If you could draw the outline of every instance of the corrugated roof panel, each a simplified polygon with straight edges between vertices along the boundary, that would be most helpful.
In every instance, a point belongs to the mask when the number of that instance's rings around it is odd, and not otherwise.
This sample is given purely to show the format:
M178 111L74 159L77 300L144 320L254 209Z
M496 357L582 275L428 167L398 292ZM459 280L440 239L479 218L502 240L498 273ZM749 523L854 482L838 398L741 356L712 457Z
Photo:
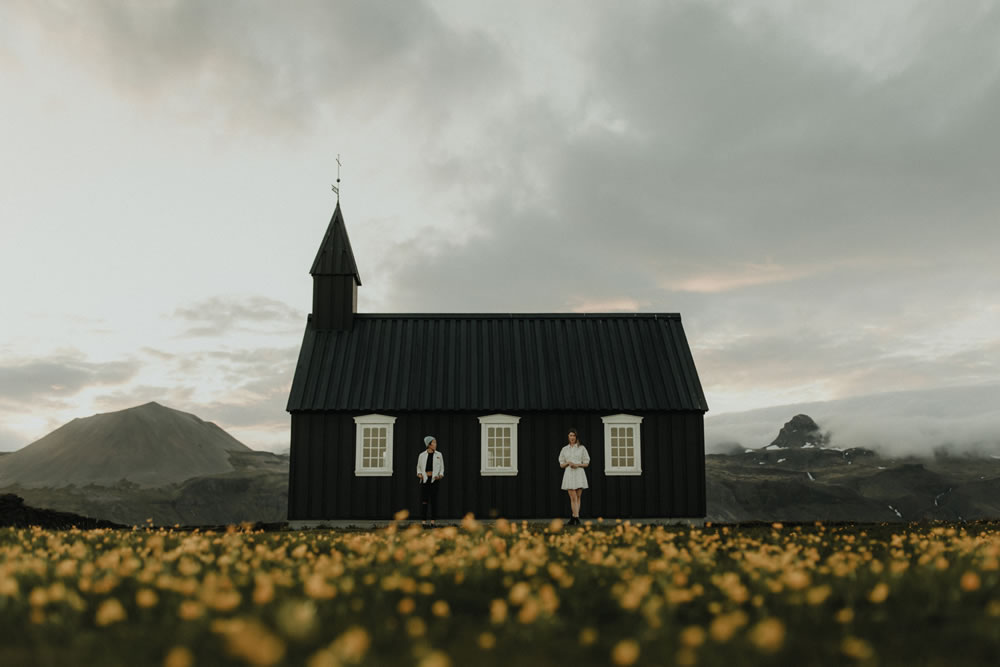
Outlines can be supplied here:
M708 410L679 316L658 314L558 315L362 315L355 315L352 328L346 331L318 331L308 322L288 402L288 410L361 410L384 411L429 410L521 411L540 410Z

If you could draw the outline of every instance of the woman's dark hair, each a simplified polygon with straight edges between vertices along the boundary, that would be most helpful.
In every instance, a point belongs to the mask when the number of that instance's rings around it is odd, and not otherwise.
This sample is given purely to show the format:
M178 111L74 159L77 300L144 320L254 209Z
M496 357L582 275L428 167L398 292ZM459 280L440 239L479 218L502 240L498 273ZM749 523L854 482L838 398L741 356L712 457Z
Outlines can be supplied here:
M577 438L579 441L579 434L576 428L569 428L567 434L571 433L578 437Z

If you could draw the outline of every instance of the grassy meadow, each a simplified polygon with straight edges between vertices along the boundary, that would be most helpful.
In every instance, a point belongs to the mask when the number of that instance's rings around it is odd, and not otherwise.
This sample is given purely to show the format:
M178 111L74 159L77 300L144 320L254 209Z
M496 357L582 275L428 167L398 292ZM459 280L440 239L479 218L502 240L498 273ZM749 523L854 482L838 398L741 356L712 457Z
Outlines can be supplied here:
M0 528L0 665L309 665L422 665L426 667L508 665L697 665L811 664L916 665L993 664L1000 651L1000 523L676 527L595 521L579 528L500 521L484 526L469 518L462 525L425 530L404 522L373 532L320 531L264 532L232 527L224 532L175 531L150 527L129 530L55 531Z

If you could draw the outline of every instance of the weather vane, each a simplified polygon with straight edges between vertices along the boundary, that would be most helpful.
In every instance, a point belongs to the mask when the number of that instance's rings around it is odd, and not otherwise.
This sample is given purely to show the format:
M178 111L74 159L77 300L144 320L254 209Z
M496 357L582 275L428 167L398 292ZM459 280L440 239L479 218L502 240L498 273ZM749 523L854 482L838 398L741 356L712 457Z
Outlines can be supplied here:
M339 204L340 186L341 179L340 176L340 172L341 164L340 155L338 154L336 159L337 167L337 175L336 184L331 186L332 191L337 195L337 201Z

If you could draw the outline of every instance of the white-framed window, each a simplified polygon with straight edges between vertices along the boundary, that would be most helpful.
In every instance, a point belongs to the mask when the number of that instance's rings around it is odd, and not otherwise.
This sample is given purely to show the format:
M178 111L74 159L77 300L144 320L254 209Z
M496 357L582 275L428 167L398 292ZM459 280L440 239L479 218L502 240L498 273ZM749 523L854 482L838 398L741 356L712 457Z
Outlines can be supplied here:
M623 414L601 417L604 424L605 475L641 475L641 431L640 426L643 418L638 416Z
M356 476L392 476L393 447L393 429L396 418L389 416L376 414L355 417L356 429L356 459L355 472Z
M481 425L481 476L513 476L517 474L517 428L520 418L511 415L495 414L478 418Z

